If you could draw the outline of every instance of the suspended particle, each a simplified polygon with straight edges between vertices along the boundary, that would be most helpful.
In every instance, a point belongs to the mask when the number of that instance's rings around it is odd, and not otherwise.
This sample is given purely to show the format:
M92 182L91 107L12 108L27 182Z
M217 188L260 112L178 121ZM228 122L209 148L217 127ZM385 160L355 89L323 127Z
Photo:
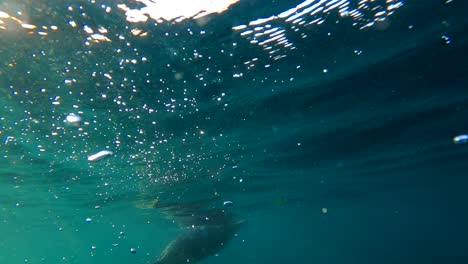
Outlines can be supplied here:
M468 143L468 134L464 134L456 136L453 138L453 142L456 144L459 144Z
M223 204L225 207L232 207L233 206L233 202L231 201L224 201Z

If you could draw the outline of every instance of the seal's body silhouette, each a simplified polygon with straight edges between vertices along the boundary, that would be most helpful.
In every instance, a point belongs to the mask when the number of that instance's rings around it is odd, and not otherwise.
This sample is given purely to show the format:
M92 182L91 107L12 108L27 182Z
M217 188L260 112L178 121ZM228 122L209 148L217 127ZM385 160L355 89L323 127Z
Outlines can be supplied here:
M230 223L216 224L211 224L196 226L185 228L184 232L183 232L168 244L162 252L155 264L179 264L196 262L215 254L223 248L226 244L234 235L242 223L243 222L228 222Z

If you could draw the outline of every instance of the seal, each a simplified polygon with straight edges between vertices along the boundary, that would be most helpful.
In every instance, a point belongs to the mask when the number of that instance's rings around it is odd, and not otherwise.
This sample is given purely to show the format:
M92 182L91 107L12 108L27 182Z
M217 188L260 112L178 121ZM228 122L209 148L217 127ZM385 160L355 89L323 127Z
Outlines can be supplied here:
M227 222L210 224L188 227L178 236L167 245L160 255L155 264L180 264L197 262L215 254L220 251L235 234L244 221L233 222L228 220Z

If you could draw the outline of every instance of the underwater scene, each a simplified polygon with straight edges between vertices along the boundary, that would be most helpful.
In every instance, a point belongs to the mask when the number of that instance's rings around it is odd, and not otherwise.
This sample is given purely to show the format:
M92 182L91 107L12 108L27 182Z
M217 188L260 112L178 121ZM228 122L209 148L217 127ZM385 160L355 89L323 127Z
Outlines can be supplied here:
M468 1L462 0L45 0L1 0L0 13L0 264L28 263L75 264L165 264L314 263L320 264L431 263L468 263Z

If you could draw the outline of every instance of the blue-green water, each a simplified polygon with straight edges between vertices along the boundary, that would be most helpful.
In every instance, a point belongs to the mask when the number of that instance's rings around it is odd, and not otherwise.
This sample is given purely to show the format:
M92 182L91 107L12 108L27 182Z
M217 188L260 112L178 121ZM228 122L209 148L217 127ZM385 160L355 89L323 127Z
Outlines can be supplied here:
M468 144L453 141L456 136L468 134L468 28L467 5L464 0L348 1L233 1L222 9L198 18L199 12L210 10L201 0L195 13L177 13L192 2L173 1L177 6L155 8L163 16L145 14L145 22L133 22L125 15L128 9L142 10L157 1L0 1L0 263L154 263L166 245L207 213L223 211L244 224L218 253L199 263L467 263L468 259L468 192ZM103 150L113 151L113 155L97 161L88 161L89 156ZM66 122L77 115L82 121ZM164 17L175 12L175 17Z

